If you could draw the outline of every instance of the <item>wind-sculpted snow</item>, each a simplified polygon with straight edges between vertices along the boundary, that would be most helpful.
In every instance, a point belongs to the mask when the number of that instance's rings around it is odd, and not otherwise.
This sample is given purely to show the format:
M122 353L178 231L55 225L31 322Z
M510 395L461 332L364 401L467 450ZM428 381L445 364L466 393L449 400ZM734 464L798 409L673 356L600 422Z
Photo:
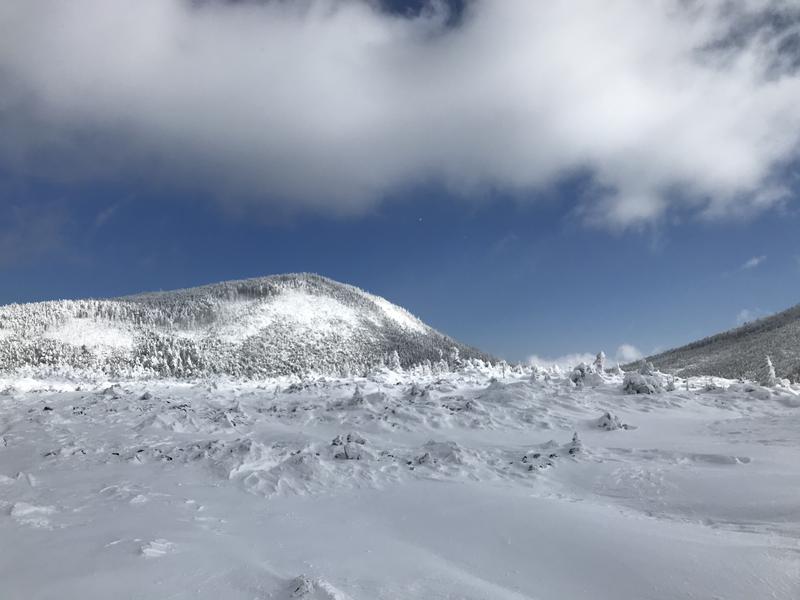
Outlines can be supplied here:
M771 359L778 377L800 381L800 304L785 311L736 328L648 358L660 370L684 376L699 376L706 375L731 378L743 378L757 380L767 357Z
M361 290L314 275L299 274L229 282L185 290L155 293L105 300L58 301L0 307L0 372L26 371L43 375L58 373L104 374L117 377L142 378L161 376L192 378L223 374L236 377L259 378L291 374L361 375L396 356L400 366L447 370L462 360L491 358L432 329L401 308Z
M622 375L587 367L585 376L473 363L442 373L378 369L364 377L288 377L244 381L222 376L193 381L171 379L127 380L24 377L0 377L0 550L0 567L4 598L179 598L383 600L445 598L518 600L529 598L589 599L712 597L741 600L764 597L792 600L798 597L800 514L795 493L800 485L800 387L781 383L771 386L713 378L676 379L674 387L651 394L625 394Z

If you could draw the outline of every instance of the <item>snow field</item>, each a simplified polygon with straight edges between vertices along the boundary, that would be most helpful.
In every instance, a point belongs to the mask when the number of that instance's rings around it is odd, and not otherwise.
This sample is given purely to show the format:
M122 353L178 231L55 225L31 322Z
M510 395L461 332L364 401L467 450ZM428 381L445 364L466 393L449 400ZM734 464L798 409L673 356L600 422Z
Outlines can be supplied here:
M160 380L134 382L0 379L0 570L4 598L137 598L470 599L774 598L790 600L800 595L800 470L800 390L704 379L679 380L674 391L651 395L624 395L621 376L607 374L580 388L567 377L485 369L426 376L382 371L364 379L282 379L245 383L222 379L179 382Z

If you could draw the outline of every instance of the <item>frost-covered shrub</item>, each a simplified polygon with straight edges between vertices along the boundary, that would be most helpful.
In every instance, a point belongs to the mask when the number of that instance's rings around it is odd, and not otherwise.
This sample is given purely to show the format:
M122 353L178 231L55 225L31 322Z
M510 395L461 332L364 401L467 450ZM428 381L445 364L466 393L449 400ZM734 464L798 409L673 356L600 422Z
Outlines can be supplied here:
M582 386L584 380L586 376L590 371L589 366L582 362L574 367L569 376L569 380L573 383L578 386Z
M638 372L627 372L624 377L623 382L623 391L627 394L654 394L663 390L663 383L660 376L656 373L652 363L643 362Z
M627 430L632 428L632 427L622 422L619 417L609 412L605 412L597 421L597 427L607 431L613 431L621 429Z
M363 454L366 441L363 437L356 433L350 433L345 436L338 435L334 438L331 444L335 449L334 458L341 460L360 460Z
M597 372L591 367L582 361L580 364L573 368L573 369L569 376L569 380L578 387L589 386L595 386L602 383L602 378L599 372Z
M654 394L661 389L653 382L651 377L643 375L637 372L629 372L625 374L623 382L623 391L627 394Z

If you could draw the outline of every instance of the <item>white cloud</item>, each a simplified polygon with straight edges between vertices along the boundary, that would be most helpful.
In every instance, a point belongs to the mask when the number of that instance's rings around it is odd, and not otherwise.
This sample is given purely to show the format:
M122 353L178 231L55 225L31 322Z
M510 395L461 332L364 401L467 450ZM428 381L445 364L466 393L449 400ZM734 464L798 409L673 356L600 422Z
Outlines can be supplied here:
M741 269L746 270L753 269L757 267L761 264L766 260L766 256L763 255L759 256L753 257L742 264Z
M573 353L553 358L544 357L537 355L531 355L526 359L527 364L543 367L548 367L556 365L564 369L570 369L583 362L587 364L592 364L596 357L596 353ZM618 347L613 358L614 361L620 364L626 364L641 359L644 355L640 350L633 345L625 343Z
M331 214L362 214L399 186L437 179L468 198L495 186L513 193L541 189L573 173L590 173L595 187L579 210L585 220L619 228L653 221L671 210L685 209L710 218L753 213L787 201L777 173L798 155L800 77L785 49L800 27L790 19L758 19L764 11L798 14L791 2L778 0L643 2L639 0L552 2L474 0L453 28L440 7L412 19L389 15L367 0L306 0L232 3L214 0L29 0L0 3L0 165L12 172L64 177L113 177L126 168L159 184L191 183L213 191L232 210L256 204L272 212L310 211Z
M758 308L753 309L749 309L745 308L740 311L737 315L736 320L737 325L740 326L745 324L767 316L771 313Z
M554 358L541 357L537 355L532 355L526 360L527 364L542 367L548 367L557 366L563 369L571 369L581 363L590 364L594 362L596 355L589 353L573 353Z
M644 356L640 350L631 344L622 344L617 349L615 358L618 363L624 364L636 361L640 359Z

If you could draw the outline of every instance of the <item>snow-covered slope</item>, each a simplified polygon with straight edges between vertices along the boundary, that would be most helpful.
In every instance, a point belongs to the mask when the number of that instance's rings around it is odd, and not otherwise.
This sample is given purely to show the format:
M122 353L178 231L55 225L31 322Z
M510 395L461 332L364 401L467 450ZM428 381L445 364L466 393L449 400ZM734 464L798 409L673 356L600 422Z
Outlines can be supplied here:
M40 372L74 370L123 376L168 376L193 377L219 373L240 377L276 376L293 373L361 374L397 353L402 366L476 357L484 360L491 358L436 331L403 309L363 290L311 274L291 274L222 283L179 291L152 293L107 300L54 301L0 307L0 373L32 368Z
M787 310L742 326L648 358L660 370L686 376L708 375L732 378L743 377L756 380L759 370L763 368L766 356L770 356L778 376L800 381L800 304Z

